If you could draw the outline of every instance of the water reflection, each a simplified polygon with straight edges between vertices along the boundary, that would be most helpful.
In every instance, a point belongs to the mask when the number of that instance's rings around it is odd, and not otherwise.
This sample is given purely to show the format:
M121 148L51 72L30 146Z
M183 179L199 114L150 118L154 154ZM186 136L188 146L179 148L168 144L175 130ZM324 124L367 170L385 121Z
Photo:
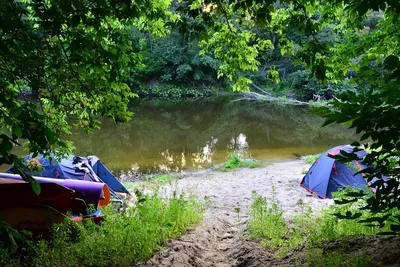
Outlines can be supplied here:
M244 158L245 158L251 155L248 154L249 147L249 143L248 145L246 134L245 136L243 133L240 133L236 138L232 138L231 142L227 146L228 150L234 151L236 153L240 156Z
M216 149L216 145L219 139L212 137L211 136L211 140L207 142L206 143L203 147L199 148L197 153L192 153L192 165L193 169L201 169L206 163L211 164L213 161L213 155Z
M171 102L156 101L136 102L132 108L135 114L133 119L130 123L117 125L107 120L103 120L101 129L89 134L77 133L72 136L79 155L88 155L95 154L105 163L107 167L123 179L127 179L138 174L158 172L177 172L187 170L195 170L224 162L230 152L235 151L244 156L249 156L262 160L277 161L295 158L294 154L304 154L317 153L335 145L352 142L353 134L340 126L319 128L324 120L308 113L304 107L287 106L285 107L268 104L253 104L245 102L237 102L233 103L228 99L214 99L207 101L171 103Z

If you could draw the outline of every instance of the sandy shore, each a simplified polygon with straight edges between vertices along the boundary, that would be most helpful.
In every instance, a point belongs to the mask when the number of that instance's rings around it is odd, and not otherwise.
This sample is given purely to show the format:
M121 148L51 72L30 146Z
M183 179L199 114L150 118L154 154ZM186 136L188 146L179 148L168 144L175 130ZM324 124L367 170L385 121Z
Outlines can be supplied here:
M197 195L202 199L208 199L210 204L205 213L205 220L194 230L188 231L184 236L170 242L166 248L156 254L147 262L140 266L217 266L223 267L234 266L289 266L293 264L284 260L277 262L273 257L269 257L263 248L256 242L251 242L240 236L247 224L249 217L249 210L253 189L262 196L271 197L272 188L275 187L276 197L282 208L285 218L289 219L294 213L302 211L299 205L300 200L315 211L319 211L330 204L333 200L323 200L312 196L303 188L299 184L305 172L311 166L300 159L295 161L271 164L265 167L252 169L245 168L230 172L203 172L186 175L164 190L167 195L173 190L189 191Z
M237 218L237 213L233 210L240 207L242 221L246 223L248 215L248 207L251 203L252 192L255 191L259 194L266 197L271 197L272 188L275 188L275 196L281 205L285 218L288 218L300 210L299 202L300 200L315 211L319 211L323 208L332 203L332 200L324 200L314 197L299 185L301 180L304 175L302 172L308 170L310 165L301 160L287 162L277 163L261 168L248 169L248 168L239 169L232 172L219 172L217 171L200 175L190 175L178 181L176 187L181 190L192 192L202 198L207 197L212 203L206 213L207 216L225 216L232 224Z

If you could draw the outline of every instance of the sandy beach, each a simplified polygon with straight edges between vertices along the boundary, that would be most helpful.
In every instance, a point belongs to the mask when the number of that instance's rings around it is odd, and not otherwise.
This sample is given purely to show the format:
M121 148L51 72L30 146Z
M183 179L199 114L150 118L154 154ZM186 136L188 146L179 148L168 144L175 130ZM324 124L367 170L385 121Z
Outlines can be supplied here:
M333 200L324 200L314 197L298 184L310 166L301 160L287 162L275 163L264 167L251 169L247 168L240 169L230 172L211 171L188 174L164 189L164 193L168 194L174 190L194 193L202 199L206 199L209 204L205 212L205 219L196 229L189 231L181 237L170 242L163 250L158 252L147 262L139 266L214 266L218 267L239 266L290 266L294 263L284 259L278 261L272 257L256 242L250 241L243 236L243 232L246 227L249 217L249 210L253 189L262 196L271 197L272 187L276 192L275 196L281 205L284 215L288 221L294 213L302 211L299 202L304 202L306 207L311 207L313 211L317 212L331 204Z

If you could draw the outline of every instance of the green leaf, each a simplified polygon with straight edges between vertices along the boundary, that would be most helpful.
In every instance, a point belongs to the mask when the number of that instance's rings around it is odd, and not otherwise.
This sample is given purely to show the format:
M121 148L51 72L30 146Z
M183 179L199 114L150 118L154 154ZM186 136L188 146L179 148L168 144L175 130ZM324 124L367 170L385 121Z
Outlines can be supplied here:
M392 224L390 227L391 230L395 232L399 232L400 230L400 225L398 224Z
M41 188L39 183L35 182L36 183L31 183L32 188L34 192L38 195L41 193Z
M31 184L31 186L34 192L38 195L40 194L41 190L40 184L29 174L27 173L19 166L22 163L16 163L18 164L14 166L13 171L15 173L19 174L22 178L25 181Z
M398 57L393 55L389 55L391 56L386 57L384 61L385 67L385 69L392 70L393 70L399 67L399 64L400 62Z
M16 108L12 108L14 109L10 110L10 114L9 112L10 117L14 117L14 118L18 117L21 113L22 111L22 107L18 107Z
M50 129L47 127L45 129L45 134L47 139L50 144L53 144L55 141L54 136L54 132Z
M2 150L6 152L10 152L12 150L13 146L9 139L7 138L8 139L3 139L1 144Z
M335 204L340 204L338 205L350 203L357 201L354 199L334 199Z
M18 125L14 124L12 128L12 133L16 136L20 138L21 136L22 138L22 131L20 127Z

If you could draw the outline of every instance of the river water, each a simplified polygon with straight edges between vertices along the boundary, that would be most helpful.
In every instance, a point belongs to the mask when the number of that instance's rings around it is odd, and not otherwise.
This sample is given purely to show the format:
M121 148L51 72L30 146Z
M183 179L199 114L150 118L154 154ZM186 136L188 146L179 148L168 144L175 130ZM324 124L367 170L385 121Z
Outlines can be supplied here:
M298 155L319 153L333 146L351 142L354 137L353 133L339 125L320 128L324 120L316 116L309 114L307 107L293 106L283 106L266 103L240 102L233 102L228 98L174 101L164 101L159 99L135 101L131 107L134 112L134 116L131 122L124 124L116 124L108 120L104 119L100 130L96 130L88 135L80 132L75 133L72 137L76 147L76 155L97 155L106 166L118 176L130 177L136 174L150 173L190 171L201 169L226 161L229 154L235 152L261 161L274 162L294 159Z

